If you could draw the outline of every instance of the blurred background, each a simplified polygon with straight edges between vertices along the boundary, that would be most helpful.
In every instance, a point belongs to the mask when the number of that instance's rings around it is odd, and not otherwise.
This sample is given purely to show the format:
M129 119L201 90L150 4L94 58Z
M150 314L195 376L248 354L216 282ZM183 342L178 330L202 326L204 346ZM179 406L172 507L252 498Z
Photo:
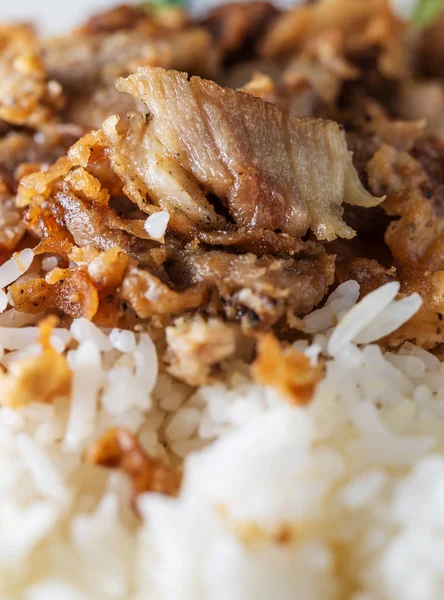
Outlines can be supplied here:
M0 0L0 20L31 20L38 23L41 28L49 33L69 28L81 21L84 17L93 12L125 3L121 0L73 0L69 3L62 0L17 0L12 2L8 0ZM192 13L200 13L213 6L224 3L223 0L192 0L188 5ZM393 4L398 12L405 15L409 14L418 0L392 0ZM281 6L294 6L299 0L276 0L272 3ZM345 4L348 0L343 0Z

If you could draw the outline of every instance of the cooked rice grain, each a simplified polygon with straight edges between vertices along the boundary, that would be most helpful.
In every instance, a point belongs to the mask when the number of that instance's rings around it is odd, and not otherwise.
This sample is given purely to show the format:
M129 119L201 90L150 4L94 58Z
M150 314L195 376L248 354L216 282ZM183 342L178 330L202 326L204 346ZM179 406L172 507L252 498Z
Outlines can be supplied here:
M293 407L271 389L253 383L244 364L234 361L224 380L194 390L159 370L155 346L147 333L101 330L82 319L75 320L69 333L52 332L58 351L66 353L73 376L71 397L55 397L51 404L31 403L19 411L0 409L0 598L91 600L210 599L307 599L436 600L444 595L444 567L440 550L444 541L444 367L435 356L407 342L395 353L365 342L370 331L383 335L410 317L418 303L415 296L396 301L397 288L390 282L355 305L360 290L355 282L346 282L331 295L325 307L304 318L304 327L312 333L312 342L296 342L294 346L316 365L322 354L326 372L308 406ZM150 457L174 468L184 456L184 479L179 497L174 499L150 493L138 497L139 521L131 509L132 487L123 474L84 462L84 451L112 426L139 432L140 445ZM0 343L16 361L29 344L39 350L34 327L0 329Z

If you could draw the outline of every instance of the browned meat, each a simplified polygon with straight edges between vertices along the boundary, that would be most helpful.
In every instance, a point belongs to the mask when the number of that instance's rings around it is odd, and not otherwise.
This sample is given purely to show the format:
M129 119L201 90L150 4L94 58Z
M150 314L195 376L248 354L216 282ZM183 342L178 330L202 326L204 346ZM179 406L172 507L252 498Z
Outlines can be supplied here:
M416 142L422 135L426 124L424 118L417 121L409 121L392 119L378 102L366 98L358 103L361 113L358 125L361 135L373 137L378 145L385 144L389 144L401 151L410 151Z
M40 173L33 173L21 179L19 202L22 206L28 206L30 197L35 197L32 207L28 212L28 223L32 232L44 238L54 238L55 230L61 227L69 234L69 240L80 246L93 246L101 251L118 246L131 253L137 253L140 259L152 245L144 228L144 221L137 218L124 218L108 205L110 196L107 188L103 187L98 179L81 167L72 170L72 165L67 159L62 159L49 169ZM107 179L109 172L104 168L98 171L111 187L115 182L111 179ZM56 221L60 226L46 226L52 220ZM62 235L62 241L66 237Z
M131 432L121 428L111 428L102 437L93 444L88 453L88 461L101 466L120 469L129 476L133 487L135 501L139 494L150 491L173 496L178 494L181 483L182 475L179 470L171 469L164 465L158 460L149 457L144 451L135 437Z
M123 313L122 306L114 288L104 288L96 283L86 268L74 267L67 269L57 268L47 274L45 278L37 278L13 284L9 289L16 310L31 314L39 314L43 312L54 312L60 315L67 315L69 319L83 317L93 321L98 325L104 327L114 327L118 325Z
M117 115L123 118L127 113L141 111L143 110L143 105L128 94L122 94L117 91L113 83L107 86L100 86L93 90L89 90L85 93L76 93L70 99L69 109L66 113L66 118L86 129L99 129L102 125L103 121L110 115Z
M252 254L237 255L226 252L198 249L181 252L176 259L175 271L180 274L181 279L197 285L204 285L213 295L213 305L210 301L210 309L220 311L230 320L241 320L246 327L270 326L276 324L281 320L291 322L293 316L305 314L314 308L326 294L334 279L334 257L322 253L311 256L280 259L268 256L258 257Z
M363 258L354 258L338 262L336 266L336 276L340 284L349 280L356 280L360 285L360 295L364 296L381 286L396 279L396 269L393 267L386 269L377 261L373 259Z
M404 77L408 71L407 64L408 57L403 44L402 32L405 25L395 17L387 0L374 0L370 2L358 0L320 0L312 4L301 6L287 12L283 12L275 21L261 43L261 54L266 57L281 57L291 55L299 51L307 41L311 41L324 31L334 31L339 33L343 39L345 55L357 57L376 51L379 71L388 77Z
M22 179L18 198L22 206L32 205L31 213L50 213L56 221L66 227L75 243L105 249L117 245L140 259L153 245L144 228L143 213L151 214L161 208L170 212L169 230L187 241L197 238L209 245L226 245L260 254L285 252L293 254L312 248L313 244L300 241L310 222L318 237L328 239L338 234L348 237L354 233L340 219L342 199L363 205L374 204L378 201L364 191L351 164L343 135L335 124L321 121L299 120L249 96L222 89L209 82L194 79L190 82L197 85L196 98L208 91L204 106L221 97L222 102L213 118L214 123L220 124L220 131L213 141L207 132L208 144L192 146L193 139L184 138L184 147L192 149L189 158L185 151L175 153L176 135L181 139L182 131L156 117L148 120L143 115L134 115L121 124L115 116L107 119L102 129L86 136L70 149L69 160L60 161L46 171L29 175ZM267 146L262 159L257 154L256 129L267 127L278 145L279 157L272 155ZM205 133L207 126L202 111L194 104L185 77L173 72L172 81L177 78L197 115L196 129ZM224 165L220 146L236 148L237 160ZM117 211L115 202L124 194L135 203L132 210ZM225 119L240 101L245 116L239 127L235 117ZM170 78L165 71L153 69L159 87ZM156 123L169 149L167 153L157 134ZM288 132L291 151L290 157L284 139ZM48 234L53 237L55 227L51 227ZM42 222L34 217L30 223ZM227 215L226 201L231 215Z
M328 105L336 101L340 93L344 81L357 79L360 71L344 57L343 38L337 30L327 30L305 46L302 52L291 60L283 75L283 86L295 90L304 86L310 86L315 92L318 98Z
M245 67L233 71L228 81L231 88L237 77L245 77L238 86L241 90L275 104L282 110L291 110L296 116L312 116L321 115L326 112L332 112L333 106L342 90L345 81L358 79L359 70L343 57L342 38L337 32L329 30L321 34L309 44L283 68L279 69L272 63L262 62L252 63L253 70L248 71Z
M293 404L300 405L305 405L312 399L316 387L322 376L322 371L319 365L312 366L309 358L299 351L290 347L284 350L278 340L271 334L267 334L260 338L258 345L258 355L251 368L252 375L260 384L273 387Z
M179 314L205 305L208 296L205 287L201 285L190 287L180 292L176 291L164 283L150 271L136 268L132 268L124 279L121 286L120 295L121 299L128 303L141 318L163 315L170 315Z
M299 119L249 95L222 88L213 83L195 77L188 81L186 74L154 68L139 70L137 74L118 82L119 89L130 93L147 104L154 118L142 129L140 120L130 122L129 130L138 132L138 146L152 149L157 140L160 151L179 166L177 179L195 187L204 186L226 204L237 226L282 231L299 238L310 227L319 239L333 239L337 236L352 237L354 232L341 221L342 202L366 206L376 205L379 201L364 190L353 167L343 133L334 122ZM138 170L138 178L126 169L120 169L119 175L126 178L125 192L141 207L146 193L140 193L140 185L153 194L160 179L154 163L151 169ZM103 128L111 144L121 144L115 121ZM171 191L164 185L163 192L179 202L176 182ZM208 217L200 220L208 225ZM144 166L148 162L144 152Z
M405 269L400 273L401 291L405 294L417 292L421 295L423 303L418 312L404 325L388 337L388 344L395 347L408 340L428 350L444 342L444 328L443 324L444 314L444 270L433 273L419 269Z
M203 24L212 32L223 51L232 54L244 50L253 51L255 45L260 38L264 30L269 27L278 13L277 9L270 3L263 1L255 2L235 2L219 6L211 10Z
M109 10L92 15L83 25L74 31L79 35L89 36L100 33L110 33L122 30L132 30L138 26L147 23L151 24L153 21L149 18L148 11L141 6L135 6L124 4L114 7Z
M422 137L417 141L412 149L412 155L419 161L429 178L431 186L441 185L444 181L444 141L434 136L429 135Z
M99 86L112 85L117 77L125 76L135 71L140 65L161 65L167 68L175 67L210 76L217 72L218 62L218 52L209 33L201 28L191 28L181 31L158 30L157 33L134 30L84 36L64 37L47 40L43 47L43 60L49 76L62 84L64 89L83 93L89 88L95 89Z
M430 81L409 81L402 86L399 90L394 108L396 113L400 118L408 120L426 120L426 131L434 135L444 137L444 85L438 80L432 80Z
M112 114L123 116L129 111L141 110L141 105L127 94L117 94L114 86L116 77L130 74L142 65L161 65L167 68L174 67L209 76L216 76L219 66L219 50L208 31L200 27L189 25L184 13L175 8L150 12L141 7L121 6L107 12L95 15L82 27L70 35L41 41L41 52L44 64L51 77L61 84L68 95L68 105L63 115L65 120L74 122L88 128L99 128L106 117Z
M227 228L227 231L213 231L207 232L198 230L196 235L201 242L213 246L223 246L232 247L241 252L251 252L259 256L266 254L278 255L287 253L291 255L297 254L305 251L310 252L318 248L318 243L311 241L304 241L289 235L275 232L268 230L241 228L234 231Z
M164 358L167 365L167 370L173 375L192 386L204 385L208 382L213 371L222 361L235 353L239 336L239 330L235 325L226 323L219 319L213 318L206 320L200 315L186 318L182 317L176 320L173 325L166 328L166 339L168 346L167 352Z
M44 278L38 278L13 284L9 289L16 310L32 314L37 314L47 310L56 310L75 318L82 317L93 319L98 310L99 298L97 288L89 277L87 271L81 268L75 269L61 269L57 268Z
M314 242L300 239L310 225L321 239L353 233L341 220L342 200L363 205L379 202L363 189L353 168L342 131L333 122L299 120L262 101L195 78L188 82L185 75L151 68L119 85L133 89L140 78L140 96L146 97L154 117L133 115L120 124L116 117L109 117L101 130L87 135L69 150L69 159L62 159L45 171L22 178L18 196L21 206L26 206L31 231L43 238L36 251L57 251L80 266L63 274L63 294L55 293L54 282L42 281L28 283L17 309L41 310L45 301L51 309L64 310L70 315L87 314L93 319L100 309L100 293L90 265L100 251L118 246L138 260L126 265L110 288L121 287L111 295L130 305L140 318L178 315L197 309L204 314L224 316L228 321L240 321L245 329L274 326L294 327L296 317L312 310L323 298L334 279L334 257L328 255ZM144 227L144 216L160 209L168 210L170 219L164 254L154 255L159 242L151 241ZM92 284L76 307L70 303L71 278L81 276ZM187 128L182 126L174 111L188 111ZM214 249L223 246L254 253L240 254ZM88 246L85 257L75 246ZM182 99L176 106L172 92ZM123 202L123 194L133 202ZM268 135L269 145L262 143Z
M369 182L374 191L385 190L388 196L382 207L390 216L399 217L389 225L385 236L386 242L395 258L403 265L411 267L417 265L435 271L444 267L444 258L442 250L444 236L444 221L442 211L444 189L443 185L434 185L420 163L408 153L395 150L392 146L385 145L380 148L368 164Z
M101 250L105 250L117 245L126 250L131 251L139 239L150 239L143 227L143 221L132 220L128 221L120 217L105 204L101 205L96 202L86 202L76 195L71 188L63 182L55 195L55 199L59 207L63 209L63 217L65 225L73 237L76 244L80 246L92 245Z
M429 75L442 77L444 74L444 40L442 35L444 24L444 10L441 10L439 17L432 22L422 33L420 50L421 56L421 66L425 73Z

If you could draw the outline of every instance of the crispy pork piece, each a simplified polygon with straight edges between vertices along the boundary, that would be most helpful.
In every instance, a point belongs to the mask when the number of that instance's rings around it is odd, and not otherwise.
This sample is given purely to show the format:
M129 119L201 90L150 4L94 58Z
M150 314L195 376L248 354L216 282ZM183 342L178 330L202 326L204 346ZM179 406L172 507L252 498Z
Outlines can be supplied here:
M385 235L385 239L395 259L402 265L411 268L417 267L434 271L444 268L444 253L442 249L444 240L444 220L443 216L444 194L444 184L438 184L432 181L420 163L410 153L397 151L393 146L383 145L375 154L367 166L371 188L375 191L383 191L388 194L383 206L387 214L396 218L390 224Z
M188 82L185 75L151 68L119 85L134 88L140 79L140 95L146 96L149 81L157 90L148 100L155 116L132 115L124 121L110 116L100 130L87 135L71 148L68 161L57 163L47 170L24 177L21 182L18 198L20 205L37 204L43 196L48 210L64 223L77 244L106 249L114 243L133 254L148 246L148 236L143 227L142 216L163 209L169 212L168 230L188 242L197 238L207 245L230 245L238 250L272 254L283 252L295 254L311 245L300 239L310 225L320 239L331 239L338 235L351 238L353 231L341 220L342 200L362 206L378 204L378 200L364 190L352 165L343 134L335 123L320 120L298 119L248 95L220 88L214 84L195 78ZM110 207L109 199L124 195L135 204L133 214L125 216ZM184 129L174 111L187 111L193 118ZM179 83L183 98L177 105L172 95L176 79ZM262 144L262 154L256 151Z
M442 35L444 24L444 11L442 8L439 16L424 30L422 31L420 49L421 66L424 72L428 75L443 77L444 73L444 40Z
M341 261L336 265L336 276L340 284L349 280L354 280L358 282L360 286L360 295L364 296L386 283L396 280L397 271L394 267L387 269L374 259L364 258L354 258Z
M319 35L312 43L307 43L303 50L291 59L289 63L279 69L272 63L258 61L251 63L251 70L246 64L234 69L227 80L230 87L230 82L235 82L237 78L245 77L236 87L245 92L277 105L282 110L291 110L296 116L320 116L327 111L331 113L346 81L352 81L358 78L360 72L351 62L344 58L342 39L338 32L329 30Z
M186 74L157 68L140 69L138 73L118 82L118 89L128 92L146 103L153 117L146 128L148 142L139 126L139 147L151 143L153 133L167 157L177 162L187 175L226 204L232 218L238 227L278 230L300 238L310 227L319 239L331 240L338 236L351 237L355 234L342 220L342 202L372 207L380 202L364 189L353 166L344 135L337 124L330 121L300 119L250 95L221 88L214 83L194 77L188 80ZM141 173L137 174L150 192L158 182L156 169ZM105 127L111 145L118 135L115 123L111 134ZM140 194L130 192L128 184L125 191L135 201L140 200ZM137 176L127 171L126 179Z
M71 95L69 101L69 106L66 112L66 116L71 121L82 127L86 132L90 129L99 129L106 118L112 115L117 115L122 118L126 117L127 113L132 112L142 112L144 108L142 103L138 102L128 94L122 94L118 92L113 83L108 85L100 85L96 88L87 90L83 92L77 92Z
M281 319L285 322L287 318L291 321L292 316L306 314L318 304L327 292L334 279L334 257L321 252L312 256L297 256L286 259L272 257L267 255L260 257L248 253L239 255L215 250L195 249L186 249L177 255L175 269L187 281L195 285L203 285L212 293L213 303L210 308L223 314L230 320L242 320L246 327L267 327L277 324Z
M326 104L330 105L336 101L341 91L344 82L357 79L359 75L359 69L345 58L344 43L339 31L332 30L326 30L315 39L307 43L301 52L292 59L282 75L282 86L286 89L295 91L309 85L315 92L317 97Z
M118 246L132 254L136 254L141 258L144 252L154 245L144 227L145 219L135 218L133 214L127 218L119 214L119 207L113 208L109 207L110 193L100 180L82 167L74 167L67 158L62 158L53 165L44 171L29 174L22 178L19 188L18 202L19 206L29 206L33 202L27 213L28 228L33 234L44 239L43 248L37 247L37 253L52 251L66 255L70 250L73 243L79 246L92 246L99 250L105 250ZM106 164L93 164L89 167L97 173L110 189L122 194L120 185L116 185L113 172L106 168ZM62 247L50 249L51 242L55 242L58 236Z
M430 349L444 342L444 270L433 273L417 268L410 269L406 268L400 274L399 278L401 282L401 292L407 295L416 292L420 294L423 301L422 305L416 314L404 325L388 337L388 344L392 346L398 346L406 340L426 349Z
M307 313L323 299L334 279L334 258L319 250L312 255L300 255L285 259L265 255L259 258L253 254L237 254L209 249L185 247L171 251L168 260L168 271L159 271L157 275L151 270L133 267L129 269L122 282L119 293L121 299L128 303L141 318L156 316L172 316L198 309L204 314L224 316L228 321L240 321L245 331L270 327L276 325L291 326L294 317Z
M37 278L12 284L9 288L16 310L32 314L38 314L47 310L56 310L75 318L83 317L92 320L97 312L99 303L98 289L89 277L86 269L79 268L71 269L64 269L56 268L44 278Z
M232 55L242 51L252 53L263 32L269 27L278 13L277 9L270 3L262 1L254 2L234 2L216 7L211 10L203 23L214 35L223 52Z
M18 197L20 205L26 207L31 230L43 237L36 251L58 251L68 258L77 244L101 251L117 246L137 259L125 273L117 294L119 301L128 303L141 318L178 315L198 309L205 314L223 316L230 321L240 321L245 328L290 327L295 317L308 313L323 299L334 279L334 260L316 242L300 240L310 226L320 239L354 235L341 219L343 200L363 207L380 202L364 190L353 167L342 130L333 122L296 118L263 101L193 77L189 82L184 74L156 68L143 70L119 84L147 102L153 116L131 115L124 122L110 116L100 130L87 135L71 148L68 159L61 159L47 170L22 177ZM153 257L158 242L149 239L142 217L160 210L168 210L170 218L161 263ZM18 306L42 308L41 299L35 297L35 284L29 284ZM65 298L48 293L52 307L74 316L74 308ZM96 314L100 301L94 283L93 308L85 301L77 303L82 314ZM61 290L70 290L68 272ZM53 287L41 282L46 295ZM231 246L234 251L221 251L222 246Z
M444 135L444 84L439 80L416 81L408 80L399 88L394 106L394 111L401 119L412 120L424 120L426 124L426 131L431 134L442 138Z
M122 4L105 11L93 14L87 21L75 30L76 35L89 36L101 33L110 33L125 30L132 30L141 26L147 26L154 27L153 19L151 19L147 10L142 6Z
M345 56L368 56L369 52L376 53L378 68L383 75L392 78L403 78L408 72L408 57L403 41L403 31L406 25L395 16L387 0L374 0L370 2L358 0L320 0L309 5L300 6L292 10L281 13L271 26L261 43L260 52L263 57L274 58L290 56L299 51L308 41L312 41L321 33L328 31L337 31L343 37Z
M411 152L414 158L418 160L429 178L431 188L438 186L444 183L444 141L438 137L431 135L424 135L415 144Z
M201 285L193 286L181 291L176 291L149 270L144 270L133 267L122 281L120 292L120 298L131 306L140 318L167 315L176 315L205 306L208 296L206 288Z
M166 339L168 347L164 359L167 365L167 370L175 377L193 386L204 385L208 382L213 371L221 362L235 353L239 335L238 327L216 318L210 318L206 321L200 314L190 317L182 317L178 319L170 326L166 328Z
M88 89L95 89L101 86L113 86L116 78L130 74L141 66L159 65L168 68L175 67L211 77L217 73L219 56L211 35L202 28L195 27L177 31L160 29L147 33L139 30L117 31L112 33L83 36L67 36L46 40L42 48L42 58L49 76L59 82L68 91L84 92Z
M174 8L153 12L138 7L122 6L93 16L85 25L66 36L42 40L40 45L43 63L50 76L62 85L69 99L63 119L82 125L86 130L100 127L105 118L114 113L123 117L130 111L142 111L142 105L129 95L115 93L115 78L135 72L140 65L160 65L166 68L177 68L214 78L219 70L220 52L209 31L201 27L189 25L183 12Z

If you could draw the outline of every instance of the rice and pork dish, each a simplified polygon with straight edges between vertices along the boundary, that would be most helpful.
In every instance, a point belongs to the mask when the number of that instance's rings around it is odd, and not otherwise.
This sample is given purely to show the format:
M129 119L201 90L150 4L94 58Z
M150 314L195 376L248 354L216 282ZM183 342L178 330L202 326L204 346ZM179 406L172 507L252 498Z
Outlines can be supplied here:
M444 594L444 13L422 29L393 15L387 0L320 0L284 12L265 2L227 4L196 20L177 7L120 6L94 16L67 35L45 39L28 24L0 24L0 600L442 600Z

